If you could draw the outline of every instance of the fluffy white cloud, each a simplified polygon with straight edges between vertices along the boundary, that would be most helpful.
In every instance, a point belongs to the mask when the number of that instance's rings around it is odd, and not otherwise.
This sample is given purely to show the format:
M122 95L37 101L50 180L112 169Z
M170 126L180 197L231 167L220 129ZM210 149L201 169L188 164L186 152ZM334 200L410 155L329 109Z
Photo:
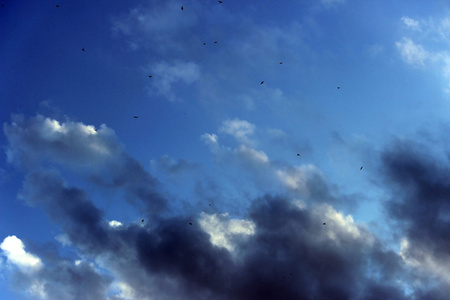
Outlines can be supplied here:
M203 230L204 230L210 235L210 239L211 243L217 246L226 248L231 252L234 248L232 240L234 235L253 235L255 231L255 224L252 222L247 220L231 219L229 218L227 213L223 214L210 214L202 213L199 222Z
M0 245L0 249L2 249L4 255L7 257L8 261L19 267L21 269L26 272L31 272L36 271L42 268L43 264L40 258L32 254L25 251L25 247L22 241L14 235L6 237Z
M255 130L255 125L244 120L241 120L237 118L233 119L224 121L222 125L219 129L219 132L223 132L231 135L235 137L238 141L242 143L249 144L251 143L249 136L253 135L253 134Z
M108 223L110 227L113 227L114 228L122 226L122 223L118 221L114 220L113 220Z

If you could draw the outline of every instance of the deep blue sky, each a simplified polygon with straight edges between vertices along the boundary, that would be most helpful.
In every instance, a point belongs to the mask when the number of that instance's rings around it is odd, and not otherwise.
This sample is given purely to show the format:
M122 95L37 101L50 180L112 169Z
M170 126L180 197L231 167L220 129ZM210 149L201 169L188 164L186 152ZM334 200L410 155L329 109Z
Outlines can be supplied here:
M284 1L116 1L0 1L0 117L2 123L0 173L0 299L445 299L450 293L450 210L448 114L450 107L450 5L445 1L354 1L350 0Z

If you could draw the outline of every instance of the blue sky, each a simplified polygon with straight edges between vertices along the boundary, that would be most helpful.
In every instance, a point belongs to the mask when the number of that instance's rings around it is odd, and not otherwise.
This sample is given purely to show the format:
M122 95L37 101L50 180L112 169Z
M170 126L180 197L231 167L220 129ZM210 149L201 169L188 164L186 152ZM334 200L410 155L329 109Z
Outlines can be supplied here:
M0 180L0 299L364 299L445 299L450 292L450 210L448 114L450 110L450 6L446 1L353 1L349 0L295 1L97 1L21 2L4 0L0 9L0 117L2 122Z

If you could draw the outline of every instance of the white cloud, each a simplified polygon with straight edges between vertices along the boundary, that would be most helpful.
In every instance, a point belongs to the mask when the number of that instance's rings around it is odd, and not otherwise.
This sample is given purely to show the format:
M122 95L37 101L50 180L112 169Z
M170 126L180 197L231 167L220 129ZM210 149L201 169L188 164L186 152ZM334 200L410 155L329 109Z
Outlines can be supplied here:
M172 102L179 100L173 91L173 85L176 84L178 85L181 84L191 85L192 84L200 79L200 69L197 64L193 62L189 62L177 61L173 63L169 63L162 61L150 67L148 71L152 76L152 85L156 92L156 93L165 97Z
M255 224L252 222L247 220L231 219L228 216L228 214L210 214L202 213L199 222L203 230L209 234L211 243L217 246L227 248L230 252L235 248L232 241L233 235L253 235L255 231Z
M64 246L70 246L72 244L69 237L68 238L67 234L60 234L55 237L55 239L59 242Z
M25 247L22 241L14 235L6 237L0 245L0 249L2 249L4 255L7 257L8 261L19 267L22 271L29 272L35 271L41 269L43 265L39 257L36 256L25 251Z
M252 148L250 148L244 145L240 145L239 149L235 149L235 152L239 154L239 156L245 160L246 161L255 163L260 164L264 164L269 163L269 160L267 156L262 150L258 151Z
M122 226L122 223L118 221L114 220L113 220L109 222L109 226L114 228Z
M411 18L407 17L402 17L401 20L405 25L408 28L414 30L420 30L420 26L419 22Z
M290 189L294 190L298 192L305 197L309 195L309 191L307 186L307 182L310 177L316 175L322 176L318 168L310 164L300 166L291 168L287 168L283 170L279 170L275 171L278 178L281 182L283 184Z
M397 47L400 51L400 53L403 59L408 63L413 64L424 65L424 62L429 56L428 52L424 49L422 45L414 43L411 39L407 38L404 38L400 41L395 43Z
M246 144L250 144L252 143L250 139L249 140L249 136L254 134L255 129L255 125L244 120L241 120L237 118L233 119L224 121L221 127L219 128L219 132L223 132L229 134L233 136L240 142Z

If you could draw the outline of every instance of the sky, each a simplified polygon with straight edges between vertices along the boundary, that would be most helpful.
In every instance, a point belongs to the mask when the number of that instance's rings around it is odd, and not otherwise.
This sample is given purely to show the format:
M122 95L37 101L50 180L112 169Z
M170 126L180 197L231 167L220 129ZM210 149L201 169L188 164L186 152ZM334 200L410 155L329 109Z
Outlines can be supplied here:
M0 122L0 299L164 300L169 299L374 299L447 299L450 292L450 122L450 5L449 1L264 0L258 1L214 0L122 1L22 1L0 0Z

